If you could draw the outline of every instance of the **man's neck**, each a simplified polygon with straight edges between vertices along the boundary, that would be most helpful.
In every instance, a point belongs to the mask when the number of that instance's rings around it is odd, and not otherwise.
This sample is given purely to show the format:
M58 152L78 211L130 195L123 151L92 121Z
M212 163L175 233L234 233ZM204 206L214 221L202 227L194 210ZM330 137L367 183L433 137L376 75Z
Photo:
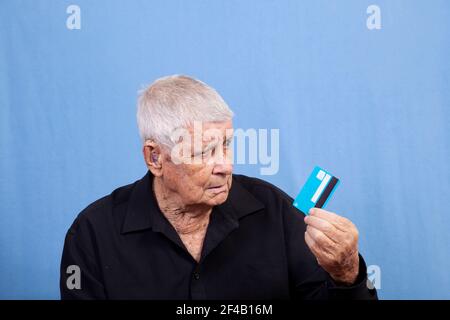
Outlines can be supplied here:
M177 194L165 188L163 183L159 177L154 177L153 184L153 190L159 207L163 214L172 225L180 236L184 235L201 233L205 232L208 225L210 216L212 211L212 207L203 205L184 205Z

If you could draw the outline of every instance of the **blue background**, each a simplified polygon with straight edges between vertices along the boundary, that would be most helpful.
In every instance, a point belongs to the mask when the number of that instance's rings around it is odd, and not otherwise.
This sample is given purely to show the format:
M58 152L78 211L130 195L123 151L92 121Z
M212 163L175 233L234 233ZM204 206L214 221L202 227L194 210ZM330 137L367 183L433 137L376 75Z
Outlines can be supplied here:
M260 1L220 0L164 1L0 1L0 298L59 298L59 264L65 233L79 211L93 201L120 186L134 181L146 173L135 118L136 91L156 78L171 74L187 74L199 78L217 89L235 112L235 128L280 128L280 169L277 175L260 177L277 185L294 197L316 164L341 178L341 182L327 208L351 219L360 229L360 249L368 264L380 265L382 273L380 297L387 299L429 298L450 299L450 210L447 202L450 191L450 2L446 1ZM366 9L371 3L381 7L382 30L368 30ZM66 9L72 3L81 7L81 30L68 30ZM259 177L259 165L239 165L236 172Z

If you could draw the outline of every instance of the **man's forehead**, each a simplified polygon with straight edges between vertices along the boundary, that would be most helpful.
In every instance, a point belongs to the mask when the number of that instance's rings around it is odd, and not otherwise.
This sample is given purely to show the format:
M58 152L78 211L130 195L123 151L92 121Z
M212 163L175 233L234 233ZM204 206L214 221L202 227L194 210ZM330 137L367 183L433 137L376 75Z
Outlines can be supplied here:
M220 122L198 122L193 125L189 125L188 129L194 136L201 137L203 141L209 141L218 135L223 136L229 137L233 135L234 131L231 119L230 121Z

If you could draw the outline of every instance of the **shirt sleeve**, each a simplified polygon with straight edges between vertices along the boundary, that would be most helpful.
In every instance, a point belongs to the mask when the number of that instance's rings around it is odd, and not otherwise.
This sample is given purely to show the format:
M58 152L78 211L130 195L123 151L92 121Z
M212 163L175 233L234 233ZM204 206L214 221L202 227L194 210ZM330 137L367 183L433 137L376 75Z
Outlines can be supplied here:
M354 284L350 286L341 286L337 285L329 275L328 288L330 298L339 300L343 299L364 300L377 300L377 294L375 289L369 289L367 282L367 269L366 264L362 256L359 253L359 273L356 280Z
M377 294L375 289L370 289L367 285L367 271L365 262L362 256L359 254L359 273L354 284L350 286L344 286L336 284L328 273L321 267L305 242L304 235L306 231L306 225L304 222L304 214L291 205L290 197L285 199L282 212L285 232L286 250L288 260L291 295L293 299L320 300L333 300L350 299L377 300Z
M60 291L62 300L77 300L106 299L105 291L101 278L101 272L95 252L95 237L87 219L80 215L75 221L66 234L61 263L60 276Z

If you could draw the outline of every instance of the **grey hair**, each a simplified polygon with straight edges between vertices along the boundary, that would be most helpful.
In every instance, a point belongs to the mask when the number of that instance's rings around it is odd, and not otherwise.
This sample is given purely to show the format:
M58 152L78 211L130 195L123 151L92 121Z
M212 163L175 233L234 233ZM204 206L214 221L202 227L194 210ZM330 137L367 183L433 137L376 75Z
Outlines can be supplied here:
M153 83L139 92L137 111L137 121L140 135L143 142L150 139L169 147L173 146L175 142L170 139L171 134L176 130L180 128L187 128L196 121L205 122L222 122L231 120L233 116L233 112L219 94L212 88L206 84L194 78L183 75L172 75L155 80Z

